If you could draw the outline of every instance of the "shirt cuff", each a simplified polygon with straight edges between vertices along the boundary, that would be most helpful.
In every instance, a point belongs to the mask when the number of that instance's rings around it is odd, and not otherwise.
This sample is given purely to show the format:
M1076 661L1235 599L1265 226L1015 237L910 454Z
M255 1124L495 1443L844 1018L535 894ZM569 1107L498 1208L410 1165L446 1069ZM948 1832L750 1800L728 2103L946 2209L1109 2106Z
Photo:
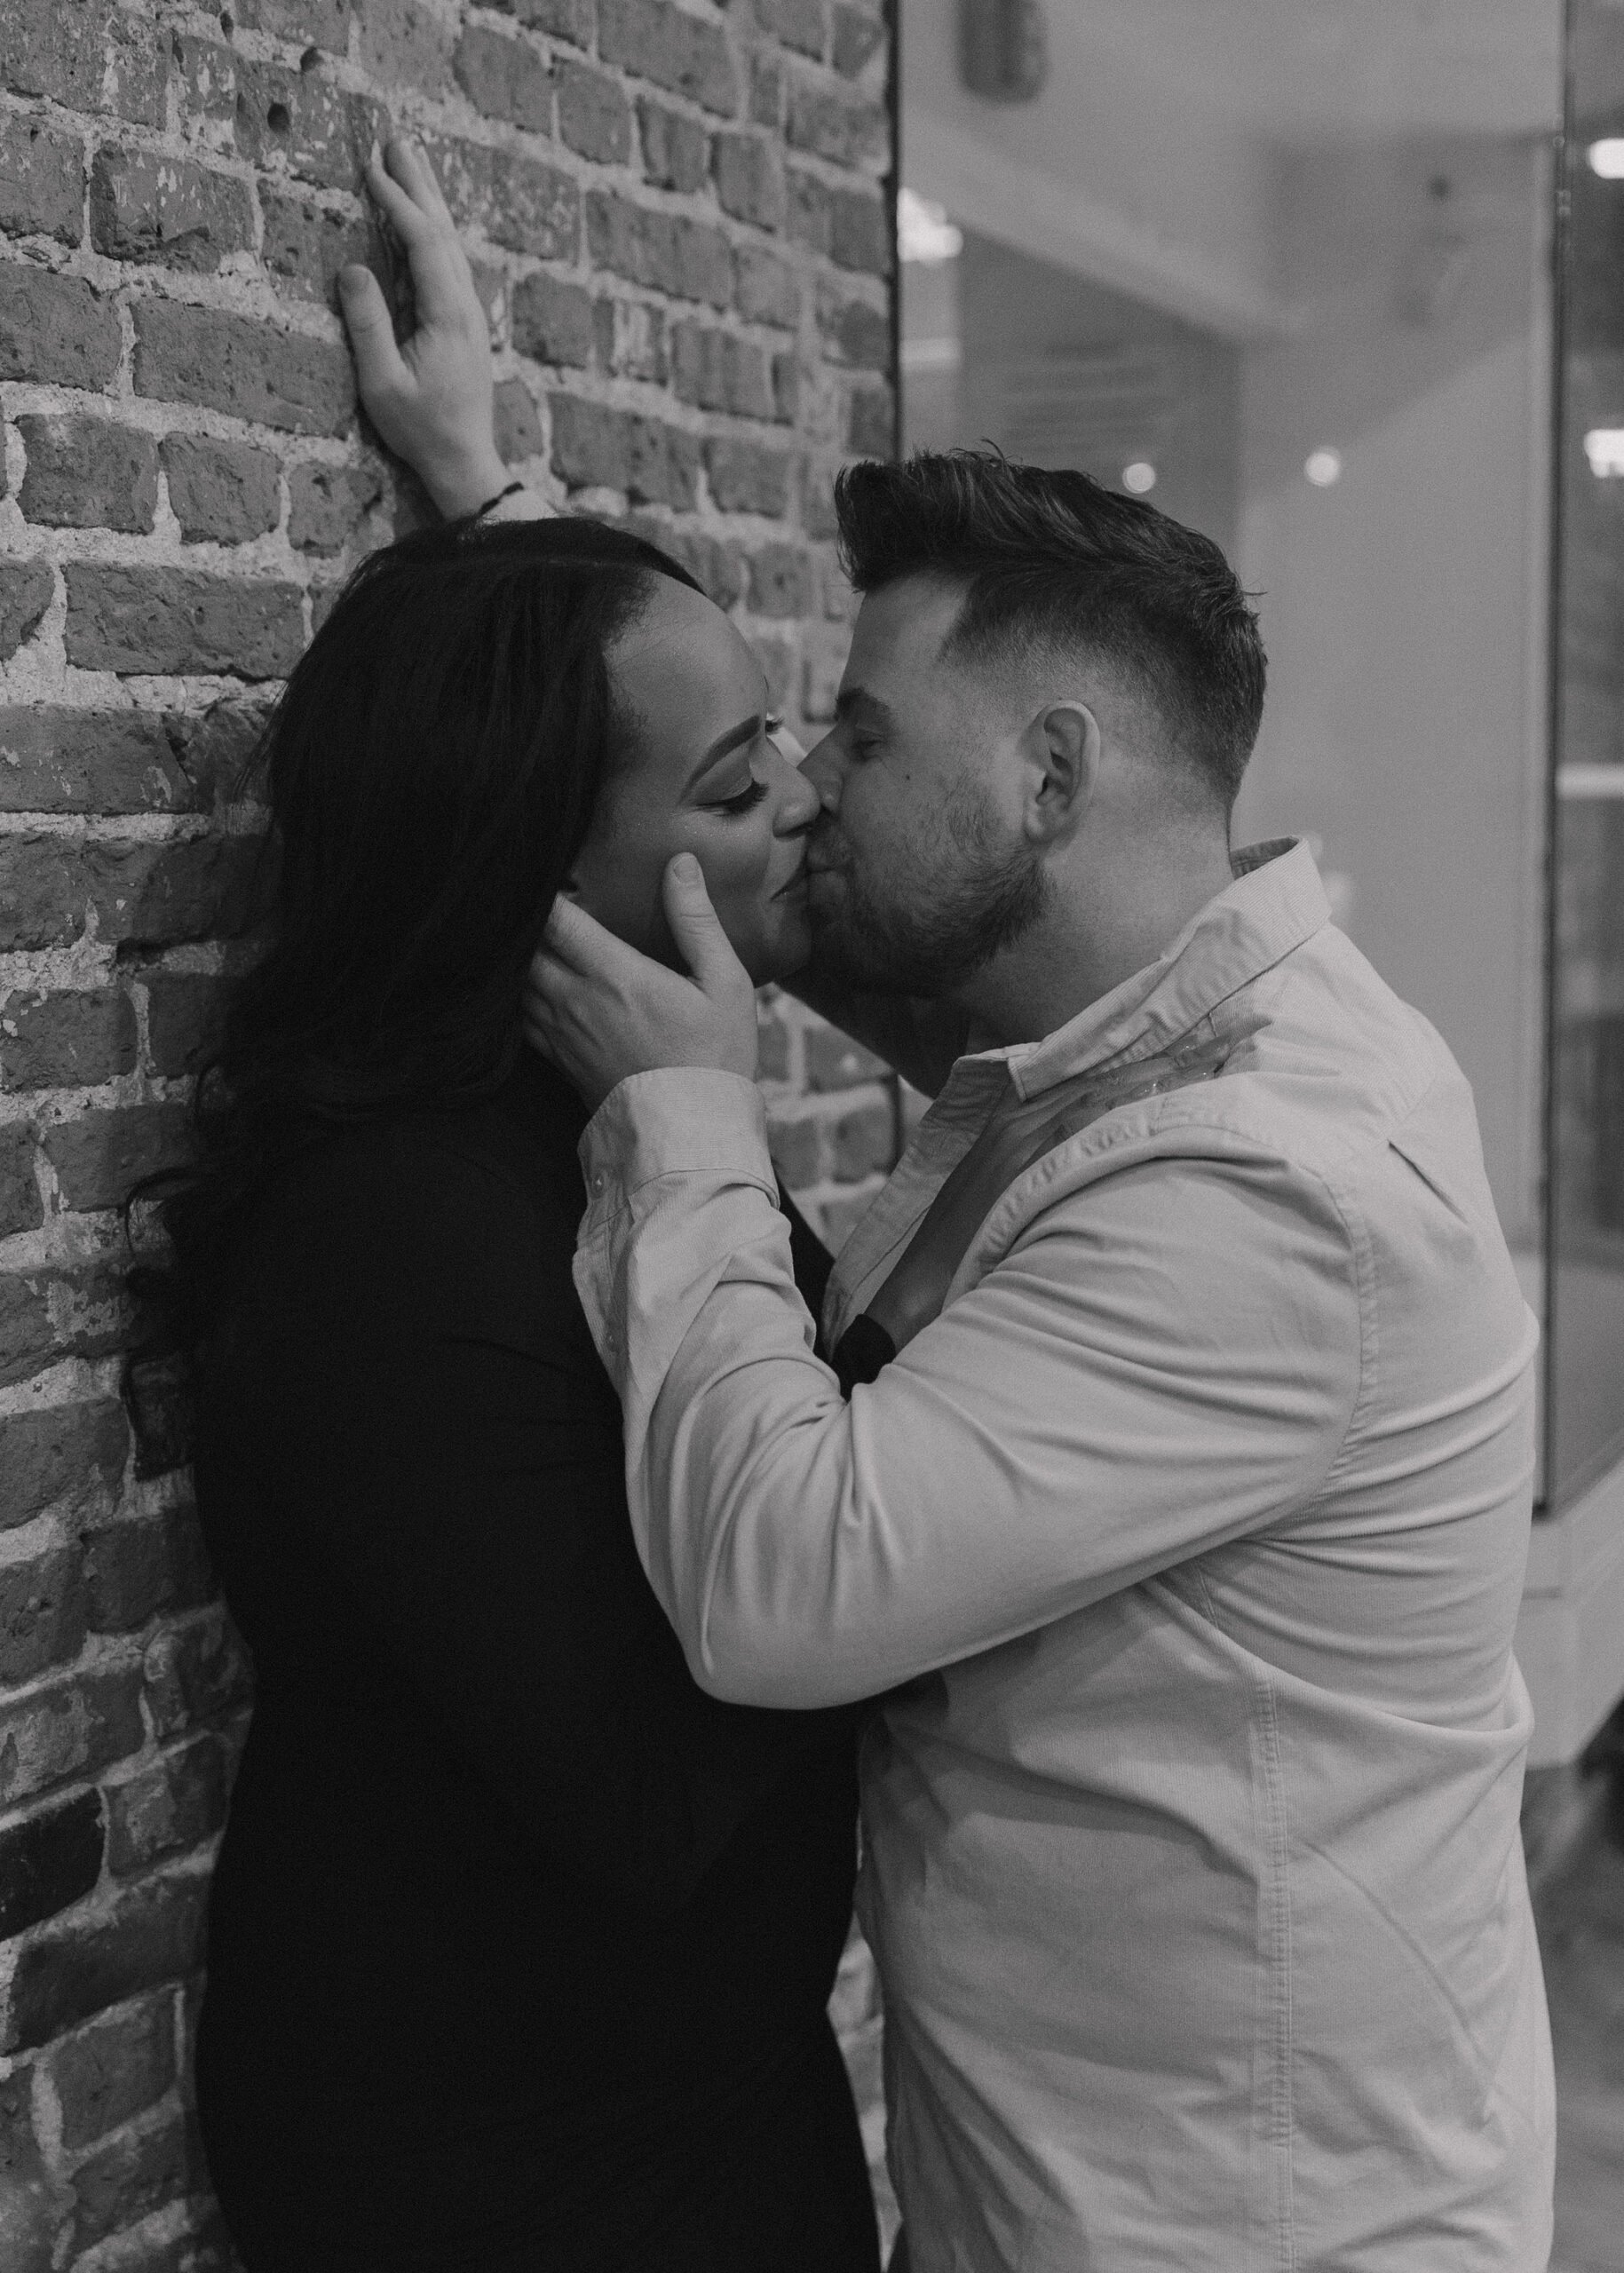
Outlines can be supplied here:
M686 1067L654 1070L627 1077L610 1092L587 1126L577 1147L588 1192L588 1210L582 1230L584 1238L628 1208L638 1188L661 1176L693 1172L757 1183L776 1202L777 1182L768 1147L764 1102L755 1081L718 1069Z

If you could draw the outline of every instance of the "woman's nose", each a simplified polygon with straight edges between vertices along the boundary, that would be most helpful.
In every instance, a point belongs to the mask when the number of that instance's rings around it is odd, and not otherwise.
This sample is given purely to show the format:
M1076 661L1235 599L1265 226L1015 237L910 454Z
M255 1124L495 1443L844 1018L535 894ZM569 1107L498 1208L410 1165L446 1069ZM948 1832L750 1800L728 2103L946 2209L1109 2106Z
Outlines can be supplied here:
M785 836L808 828L820 810L821 801L817 786L807 778L802 767L783 757L776 757L773 771L779 777L774 786L779 790L774 825L776 833Z

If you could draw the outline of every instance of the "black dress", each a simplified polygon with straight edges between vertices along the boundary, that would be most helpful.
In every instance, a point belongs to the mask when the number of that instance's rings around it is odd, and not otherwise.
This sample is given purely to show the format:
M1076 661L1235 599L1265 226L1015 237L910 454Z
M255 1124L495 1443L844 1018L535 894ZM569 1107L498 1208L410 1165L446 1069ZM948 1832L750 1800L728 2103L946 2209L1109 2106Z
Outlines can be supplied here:
M200 2115L216 2189L251 2273L874 2273L878 2238L852 2096L824 2009L848 1925L855 1860L854 1715L735 1708L699 1691L636 1559L623 1493L620 1410L576 1302L570 1266L583 1193L574 1148L585 1115L564 1083L529 1058L488 1108L376 1125L321 1143L274 1181L246 1239L205 1410L198 1478L202 1522L229 1603L257 1662L257 1704L214 1883L197 2071ZM813 1297L828 1260L801 1225L795 1243Z

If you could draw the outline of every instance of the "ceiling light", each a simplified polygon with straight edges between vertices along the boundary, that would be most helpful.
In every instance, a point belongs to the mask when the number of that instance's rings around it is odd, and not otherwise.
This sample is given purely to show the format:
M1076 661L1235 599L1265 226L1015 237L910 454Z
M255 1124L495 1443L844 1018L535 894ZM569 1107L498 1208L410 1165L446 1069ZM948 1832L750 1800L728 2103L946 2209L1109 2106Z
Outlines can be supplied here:
M1340 453L1334 448L1321 447L1311 452L1305 463L1304 471L1307 479L1317 487L1328 487L1337 482L1343 471L1343 460Z
M955 258L963 249L963 232L949 221L945 206L923 198L905 186L899 189L897 213L899 251L901 261L938 265Z
M1154 487L1157 477L1155 466L1146 461L1140 460L1131 463L1123 469L1121 479L1123 487L1137 496L1146 494Z
M1603 479L1624 475L1624 428L1597 428L1587 432L1582 440L1592 476Z
M1588 146L1586 157L1592 170L1600 178L1609 180L1624 178L1624 138L1614 137L1599 139Z

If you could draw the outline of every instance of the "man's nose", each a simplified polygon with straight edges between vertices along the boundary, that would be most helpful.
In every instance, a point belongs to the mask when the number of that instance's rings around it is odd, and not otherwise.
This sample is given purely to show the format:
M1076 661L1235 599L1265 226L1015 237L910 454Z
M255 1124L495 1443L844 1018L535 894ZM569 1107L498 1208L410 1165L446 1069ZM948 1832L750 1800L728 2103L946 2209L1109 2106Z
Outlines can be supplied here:
M832 813L837 810L844 774L836 733L831 731L817 743L804 760L800 770L804 778L814 788L823 808Z

